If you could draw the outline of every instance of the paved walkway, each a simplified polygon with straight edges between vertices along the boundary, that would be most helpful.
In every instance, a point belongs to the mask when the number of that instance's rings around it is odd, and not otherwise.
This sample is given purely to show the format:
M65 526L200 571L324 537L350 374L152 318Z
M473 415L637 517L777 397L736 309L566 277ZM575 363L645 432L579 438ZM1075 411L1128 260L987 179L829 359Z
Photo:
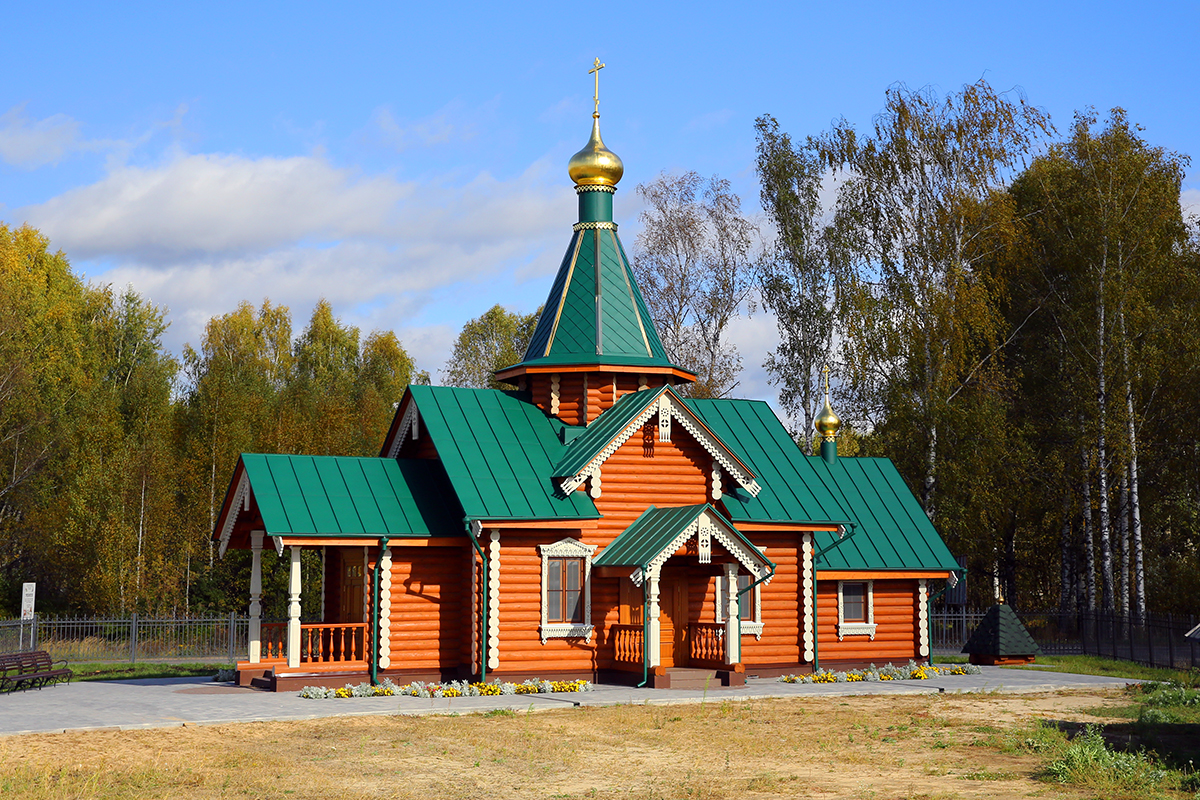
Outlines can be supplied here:
M501 708L538 711L573 707L625 704L679 704L773 698L883 694L924 694L974 692L1035 692L1125 685L1125 679L984 666L981 675L945 676L927 680L796 685L751 677L744 687L697 690L658 690L602 685L587 693L436 699L405 697L360 698L336 700L307 700L295 693L271 693L193 678L84 682L0 695L0 735L92 730L123 730L260 721L301 720L341 716L478 713Z

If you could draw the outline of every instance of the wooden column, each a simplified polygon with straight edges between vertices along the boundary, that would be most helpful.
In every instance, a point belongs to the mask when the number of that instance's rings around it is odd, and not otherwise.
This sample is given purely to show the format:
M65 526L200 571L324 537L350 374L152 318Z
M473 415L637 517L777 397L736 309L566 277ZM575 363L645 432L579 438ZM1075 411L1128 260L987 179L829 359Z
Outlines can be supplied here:
M922 657L928 657L930 653L928 605L927 580L922 578L918 582L918 610L917 617L918 639L918 654Z
M659 599L659 576L657 572L646 577L647 585L647 599L645 612L648 616L648 642L649 666L652 670L661 664L661 631Z
M248 635L248 661L255 665L261 661L261 565L264 531L257 530L251 532L252 568L251 572Z
M803 641L803 660L811 664L814 659L814 623L816 611L814 607L814 584L815 576L813 560L814 551L813 546L813 532L804 532L801 538L801 549L802 555L800 589L801 594Z
M390 667L390 598L391 584L392 552L390 547L383 549L380 561L379 627L377 632L379 657L378 664L379 668L386 669Z
M740 648L741 644L739 614L740 614L737 577L739 567L738 563L726 563L724 567L726 585L727 607L725 611L726 621L726 633L725 663L731 665L740 663Z
M287 636L287 664L289 668L295 668L300 666L301 641L301 548L297 546L291 546L290 552L289 593Z
M500 588L501 556L500 551L500 530L491 530L489 537L489 594L487 655L489 669L499 668Z

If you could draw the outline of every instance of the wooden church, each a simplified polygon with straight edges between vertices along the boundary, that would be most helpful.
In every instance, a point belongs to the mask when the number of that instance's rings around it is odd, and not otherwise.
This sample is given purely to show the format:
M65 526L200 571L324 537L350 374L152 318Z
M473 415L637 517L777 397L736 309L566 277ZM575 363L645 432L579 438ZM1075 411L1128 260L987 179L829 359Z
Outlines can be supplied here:
M578 678L670 688L703 680L738 686L746 677L929 658L929 593L935 581L955 580L957 564L889 459L837 457L838 420L827 403L816 427L823 436L820 456L805 456L765 402L690 398L679 390L697 376L670 362L651 320L613 222L613 198L624 166L601 140L597 110L589 142L569 163L580 215L524 359L495 373L517 391L420 386L408 388L377 458L244 454L239 458L213 534L222 555L231 547L252 550L247 659L238 663L238 682L283 689L374 680ZM264 546L291 560L287 622L266 623L261 620L261 559ZM301 585L301 551L320 550L324 574L317 585ZM320 618L301 619L301 597L320 593Z

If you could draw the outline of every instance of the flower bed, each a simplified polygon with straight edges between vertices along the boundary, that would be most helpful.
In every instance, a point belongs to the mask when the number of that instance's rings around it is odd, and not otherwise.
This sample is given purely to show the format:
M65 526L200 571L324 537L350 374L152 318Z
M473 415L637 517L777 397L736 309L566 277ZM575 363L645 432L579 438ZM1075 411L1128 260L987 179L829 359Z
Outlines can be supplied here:
M942 666L924 665L911 661L905 666L900 667L890 664L880 668L872 664L869 668L859 670L841 671L832 671L821 669L810 675L785 675L778 678L780 682L799 684L854 682L865 681L870 682L900 680L924 680L940 675L967 675L978 674L982 671L978 666L967 664L958 664Z
M593 684L587 680L555 681L532 679L519 683L495 681L491 683L461 681L453 681L446 683L430 683L418 681L404 685L398 685L386 678L376 686L366 683L355 685L348 684L338 689L312 686L303 687L299 696L310 699L336 699L357 697L404 696L428 698L444 698L513 695L593 691Z

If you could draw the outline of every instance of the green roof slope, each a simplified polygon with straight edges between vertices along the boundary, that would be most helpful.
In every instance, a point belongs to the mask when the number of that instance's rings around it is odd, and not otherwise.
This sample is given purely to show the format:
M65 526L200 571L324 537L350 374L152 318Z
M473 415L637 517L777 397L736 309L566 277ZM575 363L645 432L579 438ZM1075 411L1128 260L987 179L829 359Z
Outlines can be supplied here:
M268 535L339 537L388 536L396 538L463 535L462 512L453 496L445 473L436 461L265 454L244 454L240 457Z
M603 364L672 368L652 321L615 230L589 229L575 232L554 281L524 358L516 367Z
M734 450L756 477L761 489L756 498L734 483L723 491L723 503L734 522L786 522L830 524L848 523L853 519L829 493L824 491L811 464L801 453L776 416L764 401L688 399L683 402L721 441Z
M859 527L856 535L824 555L817 570L959 570L959 565L890 460L885 458L838 457L830 464L820 457L803 457L809 462L824 486L850 514L851 518ZM817 533L814 540L819 550L836 541L836 533Z
M858 533L840 546L825 553L818 570L955 570L959 566L888 458L837 458L831 466L819 457L805 457L766 402L746 400L689 400L685 401L711 430L743 456L763 487L756 498L736 486L724 493L723 502L734 522L809 522L825 524L856 524ZM814 537L819 550L838 539L835 533L818 532Z
M1007 656L1028 656L1041 654L1041 650L1013 610L1007 604L1000 604L989 608L961 652L976 655Z
M556 477L574 476L598 453L602 450L627 427L629 423L656 401L667 388L662 386L658 389L630 392L621 397L614 405L607 409L588 426L566 447L564 455L554 466L552 474Z
M583 492L562 493L552 479L553 466L567 451L560 438L560 430L566 426L557 419L546 417L535 405L499 390L414 385L409 388L421 419L422 432L432 440L463 514L470 519L588 519L600 517L591 499Z

